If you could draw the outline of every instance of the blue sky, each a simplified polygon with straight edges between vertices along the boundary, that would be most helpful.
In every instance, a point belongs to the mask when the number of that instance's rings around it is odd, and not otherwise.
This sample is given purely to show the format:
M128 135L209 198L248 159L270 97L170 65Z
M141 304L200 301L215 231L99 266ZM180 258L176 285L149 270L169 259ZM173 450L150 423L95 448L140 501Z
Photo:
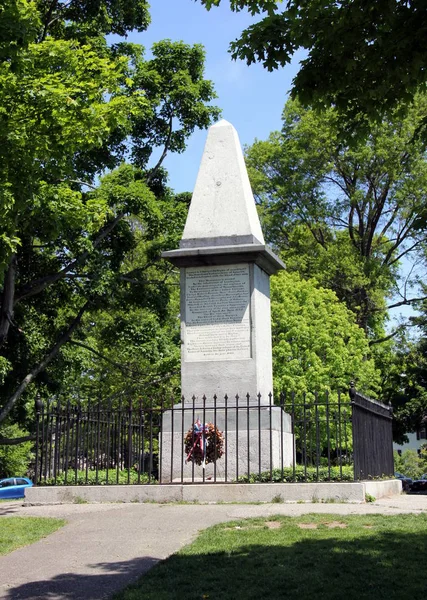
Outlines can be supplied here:
M251 144L255 138L265 139L271 131L281 128L281 114L293 78L297 70L298 60L284 69L270 73L259 65L248 66L242 61L233 61L228 51L229 42L235 39L244 28L255 21L247 12L232 13L227 2L209 12L194 0L152 0L151 12L152 22L148 30L140 34L136 33L129 36L128 40L144 45L148 51L153 42L168 38L174 41L181 40L189 44L202 43L206 50L206 78L213 80L218 97L214 103L222 109L222 117L231 122L237 130L242 144ZM189 141L187 150L183 155L169 156L164 164L169 172L169 185L177 192L193 190L206 136L206 131L195 133Z

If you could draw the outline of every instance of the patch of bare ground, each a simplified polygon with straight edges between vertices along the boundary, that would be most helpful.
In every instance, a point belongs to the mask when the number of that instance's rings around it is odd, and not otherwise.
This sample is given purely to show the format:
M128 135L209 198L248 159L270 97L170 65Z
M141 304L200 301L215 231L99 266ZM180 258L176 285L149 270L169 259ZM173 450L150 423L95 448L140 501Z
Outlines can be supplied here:
M328 529L338 528L342 529L347 528L347 524L337 521L333 521L331 522L327 522L323 523Z

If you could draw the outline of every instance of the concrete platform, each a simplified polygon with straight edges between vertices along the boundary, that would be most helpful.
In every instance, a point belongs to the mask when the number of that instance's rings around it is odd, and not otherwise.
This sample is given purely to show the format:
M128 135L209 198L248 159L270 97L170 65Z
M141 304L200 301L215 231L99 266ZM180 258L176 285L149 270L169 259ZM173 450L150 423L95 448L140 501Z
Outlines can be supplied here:
M366 494L377 499L402 493L402 481L394 480L335 483L288 483L234 484L213 483L193 484L84 486L31 487L25 490L25 501L30 504L58 504L120 502L129 503L158 502L160 503L173 502L227 503L266 502L285 503L308 502L332 502L365 503Z

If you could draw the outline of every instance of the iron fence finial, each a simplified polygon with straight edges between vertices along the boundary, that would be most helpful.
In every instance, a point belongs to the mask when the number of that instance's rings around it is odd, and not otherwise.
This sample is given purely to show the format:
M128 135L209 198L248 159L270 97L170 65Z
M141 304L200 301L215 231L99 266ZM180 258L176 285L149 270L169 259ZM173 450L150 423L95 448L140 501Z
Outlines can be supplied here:
M43 402L42 402L40 393L37 393L35 400L35 409L36 413L40 413L43 407Z

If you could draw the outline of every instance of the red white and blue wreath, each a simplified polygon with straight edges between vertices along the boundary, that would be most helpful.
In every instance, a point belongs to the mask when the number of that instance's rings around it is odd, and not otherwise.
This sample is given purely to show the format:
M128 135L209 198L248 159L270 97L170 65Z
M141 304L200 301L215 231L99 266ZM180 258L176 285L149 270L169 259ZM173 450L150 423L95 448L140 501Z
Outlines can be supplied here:
M186 434L184 441L187 458L187 462L192 461L196 464L201 465L204 469L206 464L213 463L218 459L222 457L224 453L224 438L223 434L213 423L207 423L203 425L198 418Z

